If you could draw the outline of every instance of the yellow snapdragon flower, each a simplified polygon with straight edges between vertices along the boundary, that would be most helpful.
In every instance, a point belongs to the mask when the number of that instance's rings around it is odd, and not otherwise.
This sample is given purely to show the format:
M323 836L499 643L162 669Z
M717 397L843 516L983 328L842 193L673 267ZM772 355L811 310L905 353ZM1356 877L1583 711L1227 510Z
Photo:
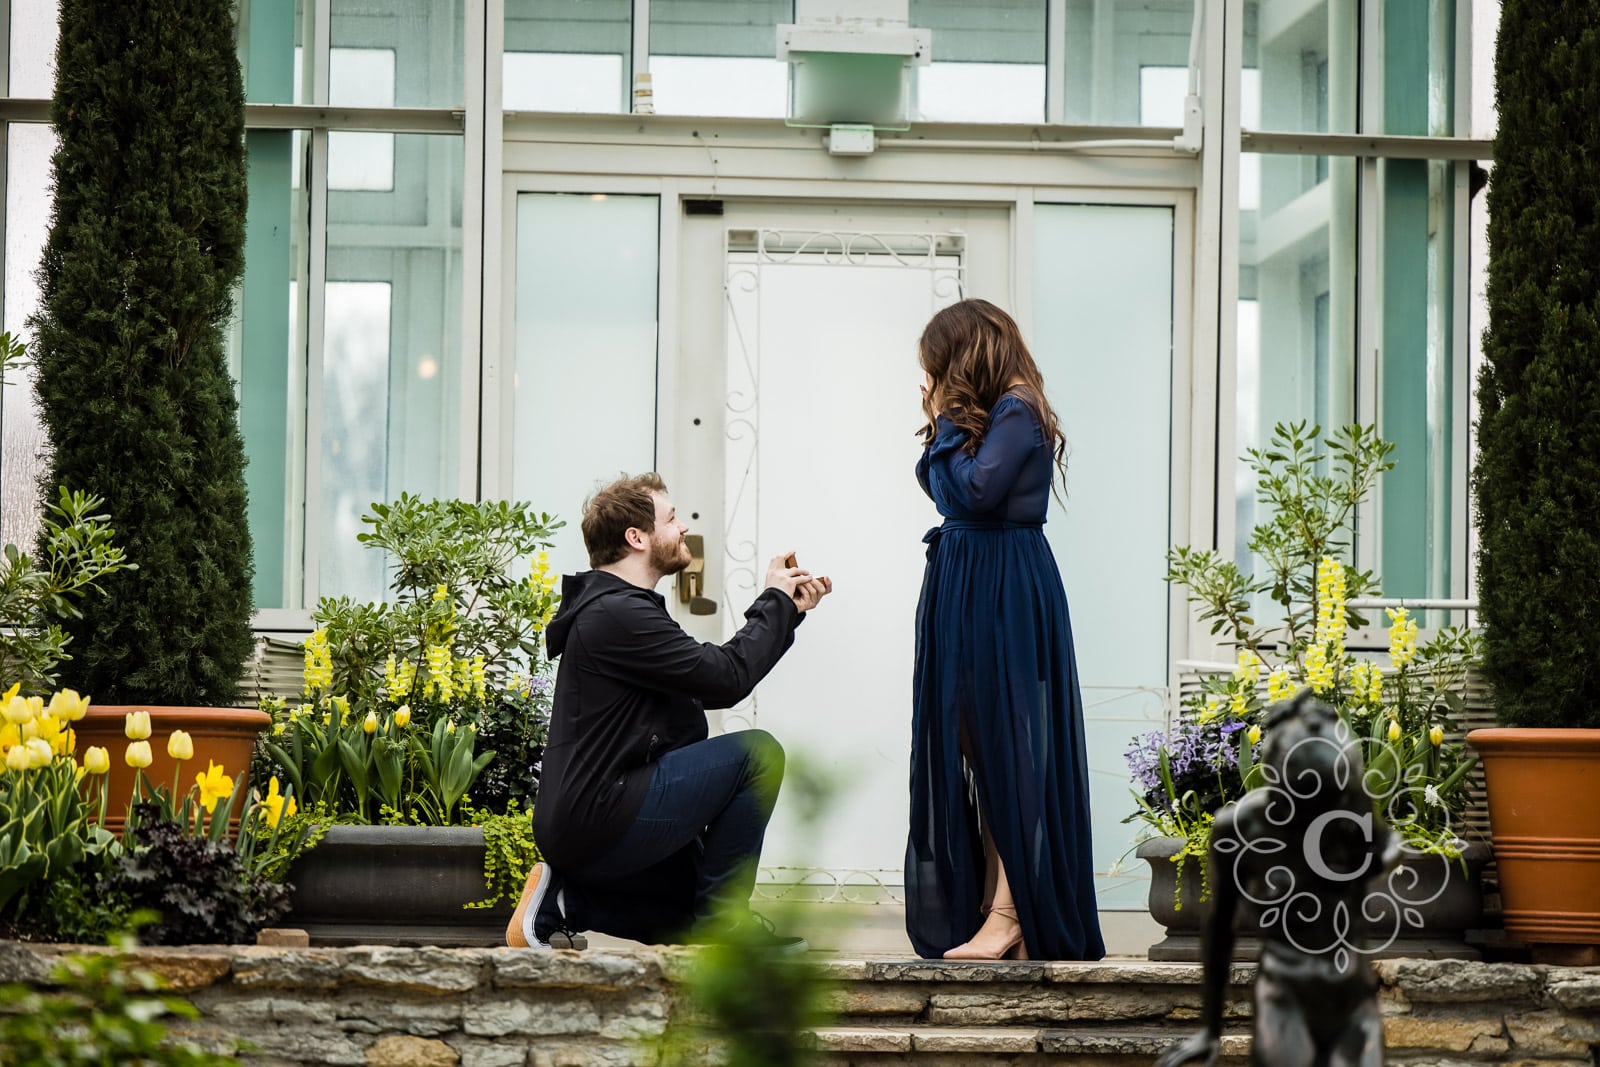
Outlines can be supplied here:
M1241 648L1238 653L1237 662L1233 677L1245 685L1253 688L1258 682L1260 671L1262 665L1261 661L1250 648Z
M1268 677L1268 702L1276 702L1292 695L1294 691L1294 685L1289 672L1287 668L1281 667L1272 671Z
M1391 622L1389 632L1390 644L1389 651L1392 665L1398 670L1405 668L1415 658L1418 629L1416 621L1410 617L1407 608L1403 607L1386 609Z
M304 646L304 694L310 695L328 688L332 683L331 654L329 648L326 628L319 628L306 639Z
M1347 623L1345 597L1346 584L1344 567L1338 560L1324 556L1319 563L1317 570L1317 621L1314 640L1317 645L1331 644L1342 654Z

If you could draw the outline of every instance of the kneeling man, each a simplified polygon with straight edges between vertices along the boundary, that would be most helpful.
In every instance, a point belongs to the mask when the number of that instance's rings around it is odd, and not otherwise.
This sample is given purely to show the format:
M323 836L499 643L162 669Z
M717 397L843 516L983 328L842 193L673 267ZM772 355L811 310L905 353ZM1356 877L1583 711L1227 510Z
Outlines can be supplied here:
M586 502L580 526L593 569L564 578L561 606L546 632L549 655L559 660L550 727L532 825L544 862L535 866L506 934L509 945L540 947L566 943L574 931L590 930L649 943L675 943L714 915L736 924L761 922L747 910L765 830L773 810L784 768L783 748L766 731L746 730L709 738L705 708L727 708L744 699L787 651L803 615L831 591L831 583L775 557L741 630L723 645L696 642L671 618L656 585L691 562L682 525L658 475L647 474L606 485Z

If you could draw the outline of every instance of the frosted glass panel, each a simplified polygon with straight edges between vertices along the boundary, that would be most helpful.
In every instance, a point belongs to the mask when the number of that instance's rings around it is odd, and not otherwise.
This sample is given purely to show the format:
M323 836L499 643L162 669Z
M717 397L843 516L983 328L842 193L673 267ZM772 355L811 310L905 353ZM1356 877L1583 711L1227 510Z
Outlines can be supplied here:
M619 89L622 80L623 56L614 54L574 54L531 52L505 52L503 59L502 101L504 110L594 113L611 113L618 111Z
M1035 274L1033 350L1070 447L1067 504L1055 503L1045 530L1060 563L1071 609L1088 732L1097 888L1102 909L1142 909L1148 883L1143 869L1113 877L1105 874L1129 846L1134 829L1121 823L1133 804L1124 754L1133 735L1161 726L1168 664L1168 588L1163 580L1170 525L1173 216L1170 208L1087 205L1038 205L1035 209Z
M383 557L359 544L355 537L366 528L359 521L372 503L387 500L390 347L392 288L385 282L327 282L327 302L323 388L325 425L332 429L323 436L321 474L323 513L321 555L322 589L370 600L384 600Z
M917 87L916 117L926 121L1035 123L1044 121L1046 28L1046 0L988 0L981 4L950 0L910 0L909 25L933 31L932 64L915 68Z
M9 52L10 60L8 96L43 99L53 95L59 18L59 0L10 0Z
M4 330L26 341L30 336L23 324L39 308L40 290L36 276L46 238L51 205L50 161L58 140L48 125L13 123L7 127L4 248ZM14 370L0 392L0 543L13 543L30 550L37 530L40 500L37 479L44 469L43 452L48 443L31 384L31 367Z
M516 339L513 408L512 496L568 521L552 552L552 565L562 574L589 568L578 526L581 504L599 482L652 469L655 458L659 198L651 196L597 196L523 193L517 203Z

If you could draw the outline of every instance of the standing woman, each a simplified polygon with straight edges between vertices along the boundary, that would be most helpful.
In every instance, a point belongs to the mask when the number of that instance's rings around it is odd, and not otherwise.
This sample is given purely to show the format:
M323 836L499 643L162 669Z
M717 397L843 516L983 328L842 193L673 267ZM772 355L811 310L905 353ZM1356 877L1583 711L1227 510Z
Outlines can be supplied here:
M927 563L916 618L910 829L906 861L907 929L920 956L960 959L1024 958L1094 960L1104 956L1094 891L1084 724L1067 605L1059 571L1042 529L1056 473L1065 474L1065 439L1043 390L1042 377L1011 316L986 300L968 299L937 312L921 335L926 445L916 476L945 520L927 535Z

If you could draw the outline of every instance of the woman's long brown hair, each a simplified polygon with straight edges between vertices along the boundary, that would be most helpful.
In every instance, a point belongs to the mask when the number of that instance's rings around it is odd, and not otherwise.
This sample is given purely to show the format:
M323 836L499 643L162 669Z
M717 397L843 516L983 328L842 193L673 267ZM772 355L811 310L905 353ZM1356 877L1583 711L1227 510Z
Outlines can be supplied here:
M966 299L941 310L927 323L919 343L919 360L932 382L922 405L927 421L919 432L927 444L936 434L935 416L941 413L969 435L964 450L975 455L988 429L991 410L1017 381L1016 394L1034 413L1047 442L1054 441L1053 457L1064 485L1066 469L1066 441L1058 419L1045 396L1041 374L1014 320L1002 309L983 299Z

